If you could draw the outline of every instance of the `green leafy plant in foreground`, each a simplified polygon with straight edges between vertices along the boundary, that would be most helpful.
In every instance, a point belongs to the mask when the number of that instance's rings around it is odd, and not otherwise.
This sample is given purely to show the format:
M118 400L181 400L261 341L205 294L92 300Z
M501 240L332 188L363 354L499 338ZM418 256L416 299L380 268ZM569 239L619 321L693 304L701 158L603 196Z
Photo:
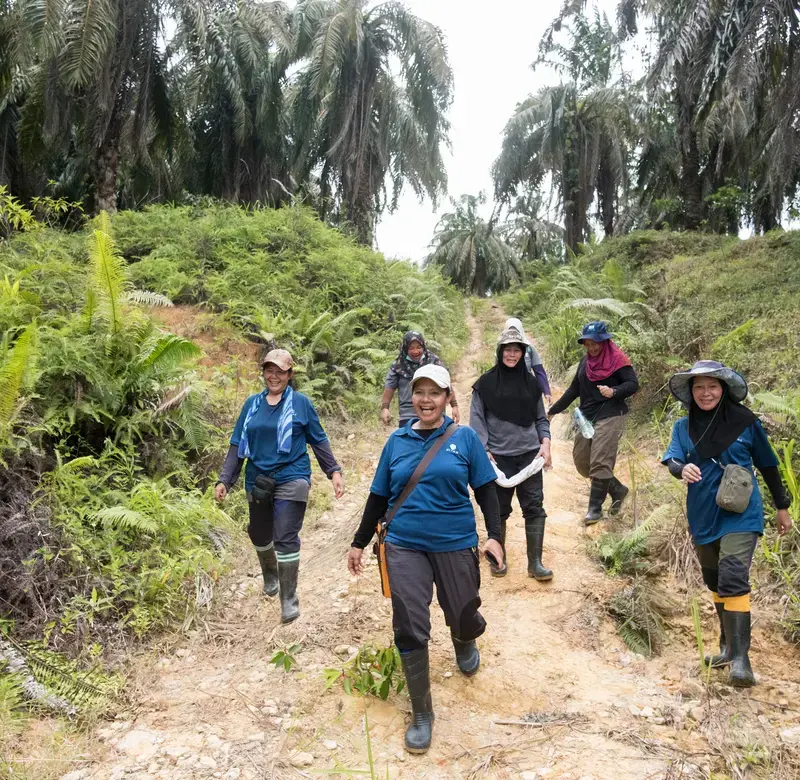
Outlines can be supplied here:
M347 694L373 695L385 701L392 691L396 693L401 692L405 684L399 652L394 644L383 648L367 643L361 647L353 658L346 663L343 668L329 668L325 670L326 690L340 681Z
M277 651L270 660L270 663L274 665L278 668L283 667L285 672L288 672L297 665L297 661L296 657L302 649L302 644L294 644L286 648Z

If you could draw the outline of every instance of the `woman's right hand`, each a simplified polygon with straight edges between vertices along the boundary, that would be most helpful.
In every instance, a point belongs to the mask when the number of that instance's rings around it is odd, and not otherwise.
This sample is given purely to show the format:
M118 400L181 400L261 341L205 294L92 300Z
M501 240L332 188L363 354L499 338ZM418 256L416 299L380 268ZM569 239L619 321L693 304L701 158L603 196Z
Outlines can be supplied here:
M227 493L227 489L225 485L221 482L216 484L214 491L215 498L218 502L222 502L225 500Z
M383 424L387 426L391 425L391 414L389 408L382 408L380 414L380 418Z
M347 559L347 566L349 571L352 576L360 576L364 572L363 554L364 550L356 547L351 547Z
M702 478L702 474L700 468L694 464L687 464L683 469L681 473L682 479L687 485L699 482Z

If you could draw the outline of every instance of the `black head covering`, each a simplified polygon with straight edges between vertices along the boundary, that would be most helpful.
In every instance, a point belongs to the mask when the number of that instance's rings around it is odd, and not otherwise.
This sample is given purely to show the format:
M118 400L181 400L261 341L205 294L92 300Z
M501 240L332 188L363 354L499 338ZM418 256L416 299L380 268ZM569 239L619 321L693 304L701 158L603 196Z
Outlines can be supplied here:
M494 367L480 377L473 386L473 390L479 394L486 408L499 419L525 427L531 426L536 419L541 393L535 378L526 366L524 354L526 345L518 344L523 351L523 355L514 368L507 367L502 360L503 344L498 346L496 363Z
M689 436L695 446L695 451L700 459L715 458L730 446L756 419L755 413L731 399L727 385L723 383L723 395L715 408L707 411L701 410L692 397L690 404L688 419Z
M426 364L443 365L438 356L432 352L427 348L425 340L422 334L416 331L409 331L405 333L400 351L397 358L392 365L392 371L410 381L417 369ZM408 349L413 341L418 341L423 348L423 354L418 361L412 361L408 354Z

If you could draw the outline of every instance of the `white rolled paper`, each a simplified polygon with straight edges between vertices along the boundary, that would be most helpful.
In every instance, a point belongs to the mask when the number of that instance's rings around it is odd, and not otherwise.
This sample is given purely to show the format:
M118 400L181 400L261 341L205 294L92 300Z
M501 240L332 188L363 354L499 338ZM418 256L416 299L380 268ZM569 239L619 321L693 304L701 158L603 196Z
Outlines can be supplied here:
M543 469L544 463L544 457L538 456L530 464L517 474L509 478L499 469L496 463L492 463L497 476L495 482L501 486L506 488L510 488L520 484Z

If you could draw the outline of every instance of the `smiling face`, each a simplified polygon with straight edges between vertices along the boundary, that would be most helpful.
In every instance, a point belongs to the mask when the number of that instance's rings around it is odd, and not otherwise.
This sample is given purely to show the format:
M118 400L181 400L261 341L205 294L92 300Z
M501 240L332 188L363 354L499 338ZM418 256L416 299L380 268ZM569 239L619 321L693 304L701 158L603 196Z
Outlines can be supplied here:
M603 342L596 342L591 339L587 338L583 340L583 345L586 352L590 357L597 357L603 349Z
M438 427L443 417L449 394L447 390L443 389L430 379L423 378L414 383L412 394L412 405L423 427Z
M502 346L502 361L505 366L509 368L514 368L523 356L524 352L520 344L513 343Z
M704 411L709 411L715 408L722 397L724 388L720 380L712 377L695 377L692 383L692 395L695 402L700 409Z
M424 347L420 342L416 340L412 340L409 345L407 349L407 353L409 357L412 361L417 362L421 359L424 352Z
M267 363L263 369L263 376L266 388L271 395L281 395L287 387L292 375L292 370L283 370L273 363Z

